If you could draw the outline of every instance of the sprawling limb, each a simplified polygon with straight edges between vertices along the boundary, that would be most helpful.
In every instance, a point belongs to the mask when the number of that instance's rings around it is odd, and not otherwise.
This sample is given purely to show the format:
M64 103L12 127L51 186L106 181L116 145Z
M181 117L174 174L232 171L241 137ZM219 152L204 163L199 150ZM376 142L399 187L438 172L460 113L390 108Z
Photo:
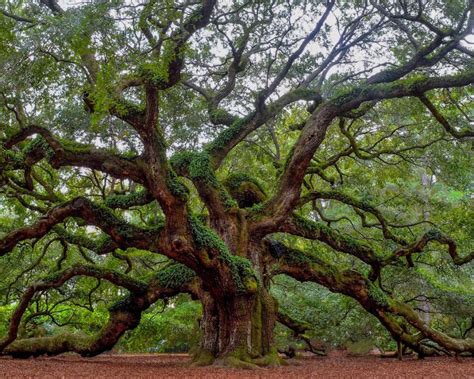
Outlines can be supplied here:
M428 97L424 94L418 96L420 100L426 107L431 113L436 120L442 125L444 129L454 137L459 139L463 138L474 137L474 133L472 130L468 130L458 131L454 128L451 125L444 115L439 111Z
M353 270L340 271L335 267L319 259L313 254L289 248L279 242L269 241L267 243L273 256L279 262L275 273L282 273L290 276L300 281L312 281L320 284L335 292L344 294L355 299L369 312L376 316L389 331L395 339L400 340L409 347L422 354L427 353L426 348L421 344L422 338L427 338L435 342L447 350L457 352L474 352L474 339L459 339L453 338L426 325L423 321L410 306L390 297L363 275ZM413 327L419 331L419 335L409 334L396 320L395 316L400 316Z
M191 229L190 235L185 235L188 239L182 244L191 242L192 250L183 250L181 243L184 238L171 232L166 227L159 227L152 229L143 229L127 223L115 216L111 210L104 206L98 205L83 197L79 197L51 209L44 217L39 219L35 224L12 231L0 240L0 254L5 254L12 250L19 242L29 239L42 237L67 218L72 217L80 218L90 225L95 225L104 231L111 238L99 246L93 245L100 251L111 251L117 247L123 248L134 247L163 254L194 269L200 276L208 278L214 284L213 291L220 293L240 291L247 292L247 286L251 289L255 280L250 266L250 262L243 259L234 258L230 249L213 230L207 227L194 217L186 217L180 227ZM73 236L65 235L66 239L88 246L89 242L77 239Z
M10 149L32 135L37 134L43 138L46 144L38 143L29 149L24 159L20 161L16 160L11 162L12 169L26 169L43 158L47 158L54 168L58 168L66 166L84 167L104 172L120 179L131 179L139 183L144 183L144 162L138 158L132 159L122 157L109 151L104 151L74 144L67 144L54 137L48 129L35 125L31 125L22 129L3 143L5 149Z
M376 253L368 244L361 243L354 239L346 236L320 222L315 222L295 215L279 226L279 231L299 236L305 238L323 242L335 250L343 252L354 256L371 266L374 271L378 272L380 266L380 260Z
M120 248L120 245L105 234L96 239L89 238L78 234L71 233L66 229L59 226L55 226L52 230L58 235L60 239L70 244L72 244L82 248L85 248L93 252L98 255L103 255L114 252L116 249Z
M25 290L17 307L11 319L7 337L0 341L0 352L16 339L21 320L33 296L39 292L62 286L68 280L76 276L81 276L94 277L100 279L105 279L115 284L125 288L133 292L140 293L144 292L146 285L136 280L114 271L93 266L75 266L55 274L50 278L48 278L34 285L29 287Z
M35 224L15 230L8 234L0 240L0 254L3 255L9 252L20 242L27 239L44 237L52 228L69 217L77 217L81 218L91 225L95 225L105 231L119 246L145 248L149 247L154 243L159 245L155 246L157 250L160 245L159 241L161 236L159 230L155 231L156 240L152 240L153 232L144 230L126 223L118 218L109 210L105 207L99 206L84 197L80 197L57 206L51 209L44 217L39 219Z
M0 343L0 353L20 357L36 356L45 354L55 355L67 352L75 352L83 356L94 356L112 348L125 331L135 328L139 323L142 312L159 299L173 296L181 292L188 292L194 296L197 292L197 282L194 274L188 269L179 265L174 265L159 271L153 279L147 284L111 270L94 266L75 266L60 272L56 273L40 282L27 288L11 319L8 334ZM83 276L104 279L118 286L125 288L131 292L126 298L114 304L109 310L109 321L96 336L87 336L83 334L60 334L56 336L15 340L22 317L34 295L41 291L59 287L74 276Z
M302 131L287 162L284 173L281 177L277 193L266 205L266 213L269 217L263 220L257 228L264 230L270 230L277 224L283 221L296 205L300 195L301 185L314 154L323 141L328 128L336 117L359 107L363 103L369 101L379 101L385 99L417 96L425 92L438 88L460 87L474 83L474 72L469 70L460 74L450 76L407 79L403 79L388 83L380 83L370 84L363 87L359 86L338 97L322 104L310 117Z
M149 191L145 190L143 191L131 192L128 194L116 194L108 196L105 200L105 205L110 208L115 209L129 209L136 206L140 206L145 205L151 203L154 199L149 192Z
M3 255L11 251L19 242L30 239L43 237L60 223L70 217L77 217L83 220L88 224L96 226L104 231L110 238L103 241L98 245L89 241L72 236L57 229L58 233L73 242L85 246L90 246L99 251L106 252L112 251L116 248L126 248L133 247L165 255L194 269L203 276L210 275L217 281L221 278L221 286L224 282L228 287L235 288L236 284L232 272L232 268L235 263L224 259L231 254L227 247L212 230L208 229L197 220L191 221L186 218L182 227L192 229L192 234L188 237L194 249L190 251L183 250L181 243L183 238L169 232L166 228L161 226L151 229L143 229L128 223L115 216L111 210L104 206L98 205L83 197L78 197L53 208L43 217L32 225L12 231L0 240L0 254ZM214 257L213 261L208 261L210 256ZM218 271L223 277L215 275ZM201 264L204 260L206 265Z
M299 195L300 187L307 169L314 153L324 139L326 132L332 121L336 116L357 108L364 102L369 101L409 96L416 96L432 89L467 85L472 83L474 79L474 74L469 71L460 75L435 78L428 78L404 80L397 80L421 65L429 66L436 63L458 44L458 40L444 48L434 57L428 59L424 58L441 44L443 38L435 38L431 45L421 49L409 62L397 69L383 71L369 79L365 86L358 86L347 93L330 100L316 109L304 127L299 139L294 148L292 154L287 163L285 172L281 179L278 192L267 206L269 214L280 222L294 206Z
M315 199L334 199L358 209L373 214L377 219L383 232L384 238L393 240L398 243L401 247L382 259L379 259L380 265L384 266L394 262L401 257L409 257L413 254L422 252L428 243L434 241L448 246L448 252L456 265L462 265L471 261L474 257L474 251L462 257L458 254L456 242L451 238L436 230L432 230L426 233L416 241L410 244L409 242L393 234L389 229L389 223L385 218L380 210L368 203L354 198L338 191L313 191L299 199L302 204ZM304 236L304 224L299 223L302 225L298 228L296 224L291 224L286 227L286 231L297 235ZM316 239L324 241L324 237L329 241L329 237L321 236L315 232L312 237L310 232L306 232L306 238ZM334 243L329 242L329 245L339 251L344 251ZM325 229L322 226L318 228L316 223L313 223L313 230ZM369 263L367 261L362 259L364 262ZM305 225L309 226L310 222ZM359 248L363 248L362 244Z

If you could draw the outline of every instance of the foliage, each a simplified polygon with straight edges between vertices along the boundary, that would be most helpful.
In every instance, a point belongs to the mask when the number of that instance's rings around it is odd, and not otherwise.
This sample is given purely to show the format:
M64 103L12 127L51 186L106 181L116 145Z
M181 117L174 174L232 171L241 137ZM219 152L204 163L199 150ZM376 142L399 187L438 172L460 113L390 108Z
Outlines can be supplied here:
M472 21L472 1L266 1L148 1L137 3L124 0L85 2L0 0L0 85L0 338L5 337L16 308L32 293L17 326L19 341L7 341L4 348L32 337L59 336L80 331L103 342L116 324L128 329L114 348L118 351L184 352L198 345L201 311L212 297L216 309L243 301L256 350L275 352L263 347L265 311L275 311L274 296L282 312L310 326L304 336L329 346L364 353L375 347L391 351L402 329L413 339L420 333L442 345L448 336L464 339L473 334L474 294L472 289L474 217L472 136L474 71L468 39ZM304 349L304 338L279 324L274 335L280 348L293 343ZM245 346L239 346L231 357L241 364L254 364ZM83 275L63 278L65 269L84 265L96 267ZM424 329L396 307L401 303L423 322ZM447 350L472 353L472 339ZM380 324L385 311L399 330ZM271 243L279 243L285 254L269 254ZM231 319L236 309L225 308ZM424 351L418 340L412 348ZM127 287L127 279L141 285Z

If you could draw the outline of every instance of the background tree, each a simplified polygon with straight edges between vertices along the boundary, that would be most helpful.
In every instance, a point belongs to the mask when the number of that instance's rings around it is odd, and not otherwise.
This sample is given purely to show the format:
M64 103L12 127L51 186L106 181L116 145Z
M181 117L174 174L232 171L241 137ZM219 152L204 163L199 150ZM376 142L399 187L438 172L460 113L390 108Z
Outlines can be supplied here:
M420 354L474 352L474 340L466 337L470 326L461 326L462 333L447 333L418 314L418 301L427 302L429 290L410 283L435 283L441 270L444 278L457 278L459 285L445 290L468 300L472 257L470 207L472 115L472 32L473 1L236 1L119 1L83 3L46 1L34 2L4 2L1 11L0 49L2 108L2 235L0 241L3 269L12 273L3 280L6 306L14 305L5 339L0 341L0 351L17 357L73 351L89 357L112 348L125 332L138 326L142 313L160 301L185 292L202 304L201 339L194 358L197 364L217 363L248 367L279 363L272 337L276 320L297 329L298 320L281 311L269 288L277 275L313 282L354 299L381 322L394 339ZM90 309L108 307L109 317L105 325L74 333L27 332L32 319L45 316L61 325L55 310L63 304ZM430 186L419 181L423 175L430 178Z

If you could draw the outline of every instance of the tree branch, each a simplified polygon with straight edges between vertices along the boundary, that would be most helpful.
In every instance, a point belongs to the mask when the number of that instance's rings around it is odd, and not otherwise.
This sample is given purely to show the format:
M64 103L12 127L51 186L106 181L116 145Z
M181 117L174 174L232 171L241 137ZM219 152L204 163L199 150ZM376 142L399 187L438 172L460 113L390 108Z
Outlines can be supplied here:
M43 138L46 144L42 144L39 140L33 145L22 163L16 159L14 168L24 169L30 166L44 158L48 159L51 165L55 168L66 166L84 167L104 172L120 179L130 179L142 184L145 182L145 176L142 168L144 164L139 158L125 158L119 155L114 154L109 151L94 149L74 143L65 143L60 141L52 135L50 131L42 127L34 125L30 125L17 133L4 142L4 148L9 149L33 135L38 134Z
M53 208L43 217L38 220L35 224L12 231L0 240L0 256L9 252L20 242L29 239L36 238L40 238L47 234L51 229L69 217L77 217L81 218L91 225L94 225L100 228L110 236L120 247L134 247L146 249L156 243L155 250L160 246L164 247L163 243L157 243L161 236L160 230L148 231L144 230L120 220L109 210L105 207L96 205L86 198L82 197L78 197Z

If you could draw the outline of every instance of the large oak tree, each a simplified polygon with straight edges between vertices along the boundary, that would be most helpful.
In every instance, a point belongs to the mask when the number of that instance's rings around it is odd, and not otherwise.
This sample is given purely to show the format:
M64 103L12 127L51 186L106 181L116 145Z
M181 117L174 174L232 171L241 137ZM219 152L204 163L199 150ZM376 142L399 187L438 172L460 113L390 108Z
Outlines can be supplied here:
M276 320L298 330L298 323L280 312L269 290L274 275L284 274L300 281L311 281L352 298L381 322L395 339L423 356L437 352L474 353L474 340L453 337L434 328L408 304L383 287L383 274L394 267L418 265L416 257L428 253L430 245L446 251L454 265L469 265L474 253L457 248L461 243L429 222L429 216L410 222L352 191L344 161L362 162L363 170L384 170L403 163L415 170L421 158L411 153L424 151L441 142L469 152L469 139L473 137L471 97L474 78L472 35L474 24L473 2L436 0L217 1L213 0L75 2L45 0L0 2L1 126L0 174L3 221L0 256L19 254L27 241L49 248L58 241L64 252L49 274L20 291L7 335L0 341L1 353L23 357L72 351L89 357L111 349L125 332L139 325L141 314L157 301L183 292L202 302L201 341L194 360L199 364L262 365L279 363L272 339ZM97 335L65 334L33 338L17 338L24 315L33 299L61 287L78 276L101 279L126 290L128 295L110 307L110 319ZM234 152L252 148L261 151L247 167L264 166L260 172L236 172L229 163L239 159ZM126 253L137 249L168 258L172 263L160 268L135 261ZM351 267L324 260L317 246L354 259ZM330 202L341 203L348 214L330 220L320 206ZM128 263L126 271L103 265L102 255L113 255ZM344 232L337 227L343 219L359 223L354 228L378 238ZM69 251L80 252L88 264L64 265ZM14 222L7 215L23 215Z

